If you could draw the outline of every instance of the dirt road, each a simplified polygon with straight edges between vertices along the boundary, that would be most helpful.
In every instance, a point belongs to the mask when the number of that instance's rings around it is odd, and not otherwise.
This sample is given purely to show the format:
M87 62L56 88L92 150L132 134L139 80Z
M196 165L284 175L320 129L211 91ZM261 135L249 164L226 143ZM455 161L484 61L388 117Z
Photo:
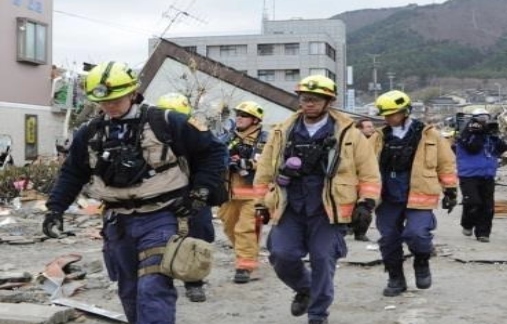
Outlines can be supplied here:
M504 323L507 315L505 304L507 297L507 260L507 218L495 218L491 243L481 243L470 237L462 236L459 224L461 208L457 208L449 215L442 210L437 211L438 226L435 235L437 254L431 261L434 285L428 290L416 290L410 258L404 263L409 287L408 291L399 297L391 298L383 297L381 292L388 278L381 265L361 266L348 263L358 261L374 264L380 257L378 251L373 249L372 243L357 242L347 237L350 252L348 257L340 261L335 278L336 299L330 310L330 324L386 324L390 323L409 324L434 324L438 323L473 324ZM181 283L177 283L179 294L177 317L177 324L217 323L222 324L307 324L306 317L295 318L290 315L289 309L293 293L278 280L267 263L265 250L263 254L263 265L254 274L255 280L245 286L232 283L233 267L233 256L222 233L221 223L215 222L218 238L216 245L216 261L206 286L208 300L204 303L190 303L184 296L184 289ZM101 242L79 235L74 238L47 241L30 245L0 245L2 260L0 270L40 272L46 263L60 255L68 253L79 253L84 257L78 264L86 264L101 260ZM71 297L109 310L122 311L115 293L117 288L106 279L105 270L87 277L88 287ZM42 219L41 215L27 218L24 231L30 228L39 231L39 223ZM86 315L77 319L74 323L107 323L107 321ZM497 198L507 199L507 189L497 187ZM373 227L369 233L370 238L379 238Z

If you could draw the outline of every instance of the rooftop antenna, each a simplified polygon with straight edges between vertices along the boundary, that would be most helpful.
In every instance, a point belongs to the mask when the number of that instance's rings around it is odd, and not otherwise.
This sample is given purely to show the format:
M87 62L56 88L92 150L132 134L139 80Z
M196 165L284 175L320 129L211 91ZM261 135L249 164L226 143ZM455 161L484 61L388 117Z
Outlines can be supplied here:
M270 20L269 13L269 11L267 1L269 0L264 0L263 3L262 25L262 31L264 34L264 24L265 22ZM274 20L275 18L275 0L272 0L272 15L271 20Z
M263 21L270 20L268 7L267 0L264 0L263 3L263 18L262 16ZM275 0L272 0L272 5L271 20L275 20Z
M180 16L184 16L192 19L201 23L207 23L206 21L198 17L191 14L185 10L180 9L174 6L175 5L170 5L169 9L162 14L163 19L164 18L170 18L169 22L159 36L157 36L158 40L157 41L153 46L153 50L154 49L158 46L169 30L173 25L180 17ZM176 12L172 17L169 13L170 9Z

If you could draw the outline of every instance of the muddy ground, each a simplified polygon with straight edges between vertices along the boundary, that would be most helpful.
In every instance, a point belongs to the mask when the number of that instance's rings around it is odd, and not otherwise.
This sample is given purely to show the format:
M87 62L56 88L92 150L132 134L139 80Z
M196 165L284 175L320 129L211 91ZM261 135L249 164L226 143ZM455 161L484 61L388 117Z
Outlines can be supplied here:
M409 287L408 292L396 298L383 297L381 292L386 283L387 277L378 261L380 257L374 243L357 242L348 237L349 257L340 261L335 278L335 301L330 310L329 322L333 324L386 324L390 323L417 324L451 323L455 324L504 323L507 313L507 218L495 217L490 243L480 243L473 238L462 236L459 224L461 208L457 207L449 216L445 211L437 210L438 228L435 232L436 255L431 261L434 285L428 290L416 290L410 258L404 263ZM178 301L177 324L211 323L230 324L302 324L308 322L305 317L295 318L290 315L289 309L293 293L278 280L267 262L267 251L262 251L262 266L253 275L254 279L250 284L238 285L233 283L233 255L222 232L221 224L216 220L217 241L214 268L207 280L206 288L208 299L203 303L191 303L185 298L182 283L177 283L180 297ZM2 260L0 270L7 271L26 271L35 274L43 270L45 264L61 254L78 253L84 258L76 264L86 266L101 261L101 240L91 239L89 230L96 227L93 219L87 222L88 228L77 229L77 236L58 240L53 239L26 245L0 244ZM88 274L85 280L87 288L77 291L71 298L114 311L122 311L116 295L116 287L107 280L105 269L93 274ZM23 213L18 211L18 223L0 226L0 235L39 234L43 214ZM34 302L47 303L49 298L33 283L23 289L34 295ZM72 322L88 324L113 322L84 314ZM507 200L507 187L497 187L497 199ZM378 239L378 234L373 226L369 232L370 239ZM499 182L507 182L507 177L502 177ZM9 216L0 216L0 223Z

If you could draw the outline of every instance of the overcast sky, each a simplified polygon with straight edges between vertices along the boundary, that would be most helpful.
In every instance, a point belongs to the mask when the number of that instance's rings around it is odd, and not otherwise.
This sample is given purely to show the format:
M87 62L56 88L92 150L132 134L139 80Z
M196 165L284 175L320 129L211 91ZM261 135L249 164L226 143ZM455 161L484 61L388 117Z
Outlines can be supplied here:
M237 34L251 34L260 33L262 15L265 2L269 18L279 20L295 18L311 19L328 18L337 14L353 10L397 7L415 3L419 5L440 4L446 0L275 0L116 0L54 0L53 35L53 63L70 69L76 64L79 68L84 61L94 63L111 60L123 61L138 67L143 65L148 55L148 37L161 36L166 29L165 37Z

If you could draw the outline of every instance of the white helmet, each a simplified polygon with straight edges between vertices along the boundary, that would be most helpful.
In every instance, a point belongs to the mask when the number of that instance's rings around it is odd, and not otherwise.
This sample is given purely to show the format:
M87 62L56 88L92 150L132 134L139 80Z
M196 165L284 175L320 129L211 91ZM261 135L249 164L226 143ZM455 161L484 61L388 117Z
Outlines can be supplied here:
M472 112L472 116L473 116L488 115L488 116L490 115L488 111L484 108L475 108Z

